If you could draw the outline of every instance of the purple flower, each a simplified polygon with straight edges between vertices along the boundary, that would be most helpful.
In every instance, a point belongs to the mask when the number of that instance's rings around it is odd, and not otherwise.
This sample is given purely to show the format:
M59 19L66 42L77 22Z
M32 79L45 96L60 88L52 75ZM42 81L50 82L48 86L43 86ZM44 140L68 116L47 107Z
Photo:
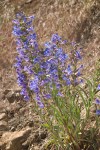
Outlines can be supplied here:
M77 77L74 81L74 85L76 86L82 83L83 83L83 79L78 80Z
M76 46L76 42L72 41L74 42L71 42L72 47L73 46Z
M77 78L78 77L82 74L78 71L77 73L76 73Z
M28 95L24 95L24 98L27 102L30 98Z
M52 43L51 42L47 42L43 45L47 48L51 48L50 49L52 48Z
M43 71L39 71L37 75L39 76L37 77L42 76L44 75L44 72Z
M44 52L44 56L50 56L51 54L51 52L49 48L46 48Z
M27 83L26 84L26 79L25 75L19 72L18 71L17 78L17 84L18 82L19 86L26 87Z
M28 32L33 32L34 30L34 28L32 27L30 27L26 29Z
M65 76L67 75L63 75L63 79L66 83L66 85L71 85L71 82L69 78L67 77Z
M36 102L39 106L40 108L44 108L44 104L42 103L40 95L37 93L36 92L35 98Z
M15 24L19 25L20 24L19 21L20 20L14 19L12 22Z
M23 68L23 66L21 62L16 62L14 66L15 67L19 69L20 70L24 69Z
M25 100L29 100L30 99L27 91L26 88L23 88L20 93L22 95L23 95Z
M71 85L71 82L69 78L67 78L66 81L66 85L69 85L67 86Z
M60 92L58 92L57 96L64 97L64 95Z
M96 115L100 115L100 110L96 110Z
M67 69L64 71L67 72L68 75L71 75L72 73L71 65L68 65Z
M53 73L57 73L58 72L57 69L56 65L53 65L51 64L49 73L52 74Z
M44 104L40 101L37 102L37 103L41 109L44 108Z
M57 89L60 89L61 88L61 84L57 83L56 86Z
M57 58L61 61L65 61L68 57L68 55L63 53L64 54L59 55L59 58Z
M83 65L79 65L81 66L75 71L81 71L79 70L83 69Z
M30 81L30 82L29 86L31 90L32 90L36 93L40 92L39 91L39 89L38 84L39 80L37 76L35 77L34 78L34 79Z
M31 26L32 24L32 19L26 22L26 26Z
M24 66L24 71L25 71L29 74L33 74L32 66Z
M30 16L27 18L34 20L35 16L33 15L31 16Z
M45 79L41 81L40 85L43 86L46 84L48 84L50 82L50 78L45 78Z
M79 51L76 51L76 58L78 59L82 59L82 57Z
M46 94L45 93L44 98L49 99L51 98L51 94Z
M36 93L35 100L37 101L41 101L41 98L38 93Z
M61 37L57 34L53 34L51 38L51 42L55 42L54 43L61 41Z
M21 12L20 12L16 14L16 18L19 19L25 17L25 15Z
M97 90L100 90L100 83L97 88Z
M97 100L96 98L95 103L100 105L100 100L98 98Z
M27 37L29 41L30 40L36 40L37 36L36 38L36 33L32 33L34 34L31 34Z
M42 58L38 56L36 57L35 57L33 61L35 63L33 64L40 63L41 59Z

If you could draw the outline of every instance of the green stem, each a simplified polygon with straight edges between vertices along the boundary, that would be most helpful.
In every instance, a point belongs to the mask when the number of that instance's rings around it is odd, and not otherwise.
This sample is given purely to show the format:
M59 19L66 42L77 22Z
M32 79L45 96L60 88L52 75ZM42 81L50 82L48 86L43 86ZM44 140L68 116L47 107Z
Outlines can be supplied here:
M77 149L78 150L80 150L80 148L78 144L78 142L73 136L68 129L67 127L66 129L67 125L64 119L62 119L63 121L64 126L67 133L71 139L71 142L74 143L74 144ZM63 114L59 106L58 107L58 103L56 101L56 106L57 106L62 116L63 116Z

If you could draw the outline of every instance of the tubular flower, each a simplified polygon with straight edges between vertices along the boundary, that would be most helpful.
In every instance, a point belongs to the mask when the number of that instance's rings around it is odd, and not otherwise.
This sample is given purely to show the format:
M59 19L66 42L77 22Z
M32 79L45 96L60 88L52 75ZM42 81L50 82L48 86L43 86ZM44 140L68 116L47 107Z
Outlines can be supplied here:
M22 88L21 93L27 101L29 98L29 90L33 87L29 86L29 84L31 82L31 78L33 78L35 73L34 69L34 63L40 62L39 61L38 54L39 48L38 50L38 45L37 41L36 34L34 31L34 29L32 23L34 19L34 16L27 17L22 13L18 13L17 15L16 13L16 18L17 19L13 20L14 25L12 34L16 37L16 45L17 45L16 49L18 54L16 58L16 62L14 66L15 66L17 74L17 81L19 85ZM32 81L31 85L33 83Z
M75 49L74 46L76 46L75 42L71 43L71 45L73 49L69 55L66 53L62 47L62 45L64 45L68 44L68 41L63 41L61 37L57 34L53 34L50 41L44 43L44 49L40 51L37 40L37 36L34 30L32 23L34 19L34 16L27 17L22 13L18 13L15 20L13 20L14 25L13 29L13 33L16 38L16 45L17 45L16 49L18 54L16 58L16 64L14 65L16 69L17 75L17 81L19 85L22 88L21 93L27 101L30 97L29 93L34 93L34 97L36 101L40 108L43 108L44 106L42 99L51 99L54 88L56 88L57 93L57 97L58 96L64 97L62 90L62 85L67 86L80 84L81 82L80 78L81 74L82 65L77 69L76 63L80 60L82 59L82 57L80 51ZM70 54L74 57L70 58Z

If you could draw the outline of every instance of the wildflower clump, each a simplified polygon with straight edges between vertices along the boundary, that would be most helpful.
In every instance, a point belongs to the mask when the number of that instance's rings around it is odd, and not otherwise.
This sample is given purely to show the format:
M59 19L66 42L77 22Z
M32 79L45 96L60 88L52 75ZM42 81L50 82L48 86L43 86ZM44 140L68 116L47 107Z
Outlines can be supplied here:
M54 145L58 148L66 150L70 148L73 149L81 150L81 144L82 140L84 141L85 132L88 122L90 115L91 107L95 98L97 92L95 89L95 82L92 83L88 80L82 80L82 71L83 67L82 62L82 48L74 42L69 42L63 39L57 34L53 34L50 40L44 44L43 49L40 49L37 41L37 37L33 25L34 16L27 17L22 13L18 13L15 20L13 20L14 25L13 29L13 33L16 37L17 53L16 61L15 65L17 74L17 81L21 89L21 93L24 97L25 101L26 100L32 99L40 109L38 111L44 122L43 126L47 127L51 135L52 139ZM86 91L82 88L81 83L87 83L87 87ZM96 115L100 114L100 110L98 108L96 111ZM96 105L100 103L99 99L96 99ZM83 109L85 115L83 118L82 114ZM100 85L98 85L97 90L100 90ZM95 128L97 132L97 125ZM62 48L65 46L67 49ZM86 146L88 147L88 143Z

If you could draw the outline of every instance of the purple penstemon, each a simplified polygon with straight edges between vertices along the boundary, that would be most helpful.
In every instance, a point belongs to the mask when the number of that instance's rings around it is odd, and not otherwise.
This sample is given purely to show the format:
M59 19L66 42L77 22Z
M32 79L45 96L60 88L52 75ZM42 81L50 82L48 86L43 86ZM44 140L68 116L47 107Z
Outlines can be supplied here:
M96 115L100 115L100 110L96 110Z
M13 29L13 33L16 38L16 42L18 55L16 58L16 62L14 66L16 67L17 77L17 81L18 83L21 87L22 88L21 93L24 97L24 98L28 100L30 98L29 94L29 90L34 90L32 88L32 77L33 79L35 74L36 74L34 69L35 63L36 65L39 61L38 54L39 50L37 40L36 33L35 35L34 29L32 23L34 19L34 16L28 17L26 17L23 13L19 13L16 15L16 19L13 21L14 25ZM35 92L37 92L38 88L35 89ZM37 67L37 66L35 67L36 69Z
M97 90L100 90L100 83L97 88Z
M15 20L13 22L14 24L13 33L16 38L17 52L16 62L14 66L15 66L17 75L17 82L21 88L21 93L26 101L30 100L34 100L35 104L40 108L38 109L40 117L42 116L43 124L52 132L53 130L53 136L56 140L53 146L59 145L59 149L76 149L80 150L81 144L80 140L81 137L80 132L85 138L84 133L87 123L87 119L90 123L90 114L92 103L93 98L97 97L94 102L97 109L95 113L97 118L96 120L97 122L100 115L100 98L98 94L100 89L100 83L95 89L95 85L97 85L97 81L92 83L91 81L87 80L86 85L86 89L79 84L83 83L82 74L83 65L82 64L83 57L82 56L82 50L76 42L69 42L62 39L57 33L52 35L51 40L44 43L44 47L40 48L37 41L37 36L33 27L32 23L34 19L34 16L27 17L22 13L18 13ZM81 111L85 109L85 114L83 117ZM66 135L71 138L66 139ZM94 124L98 126L98 123ZM85 141L83 138L81 141ZM86 144L87 149L87 143ZM98 132L97 128L96 129ZM90 142L89 145L90 147Z
M97 106L100 106L100 99L97 98L95 99L95 103ZM99 109L96 110L96 115L100 115L100 107L99 107ZM100 90L100 84L98 84L98 86L97 86L97 90ZM98 107L97 107L98 108Z
M100 100L98 99L96 99L95 102L96 104L100 105Z
M43 68L45 72L46 78L47 79L49 78L50 79L50 83L48 84L53 83L55 85L58 90L59 93L60 86L59 87L58 89L58 84L60 85L59 70L60 71L62 75L63 71L62 63L64 64L68 58L68 56L63 50L63 49L58 47L57 44L59 41L59 44L63 42L62 41L61 37L58 36L58 34L53 34L52 39L51 37L51 41L47 42L46 42L44 46L47 48L44 49L44 53L43 54L45 58L45 62L43 62L41 67Z
M44 46L44 50L40 52L39 47L37 41L37 36L34 30L32 23L34 19L33 15L30 17L26 17L23 13L20 13L16 15L16 19L12 22L15 24L13 30L13 34L15 35L18 55L16 59L16 63L15 65L17 73L18 82L22 89L21 93L24 97L28 99L29 97L29 90L34 93L37 103L41 105L41 109L44 105L42 101L43 96L45 98L50 99L52 95L53 87L54 86L56 87L59 96L62 96L61 89L61 84L64 84L64 86L70 86L73 82L73 80L74 80L75 84L79 84L78 78L81 74L80 71L82 67L77 68L79 69L74 70L73 67L73 63L74 61L78 61L82 59L80 52L80 51L76 50L72 52L74 52L74 57L76 57L73 62L71 61L73 60L69 59L69 55L65 52L61 46L67 43L69 42L67 42L62 40L62 38L57 34L53 34L50 41L45 43ZM72 44L74 48L75 44ZM74 79L73 79L73 75L74 75Z

